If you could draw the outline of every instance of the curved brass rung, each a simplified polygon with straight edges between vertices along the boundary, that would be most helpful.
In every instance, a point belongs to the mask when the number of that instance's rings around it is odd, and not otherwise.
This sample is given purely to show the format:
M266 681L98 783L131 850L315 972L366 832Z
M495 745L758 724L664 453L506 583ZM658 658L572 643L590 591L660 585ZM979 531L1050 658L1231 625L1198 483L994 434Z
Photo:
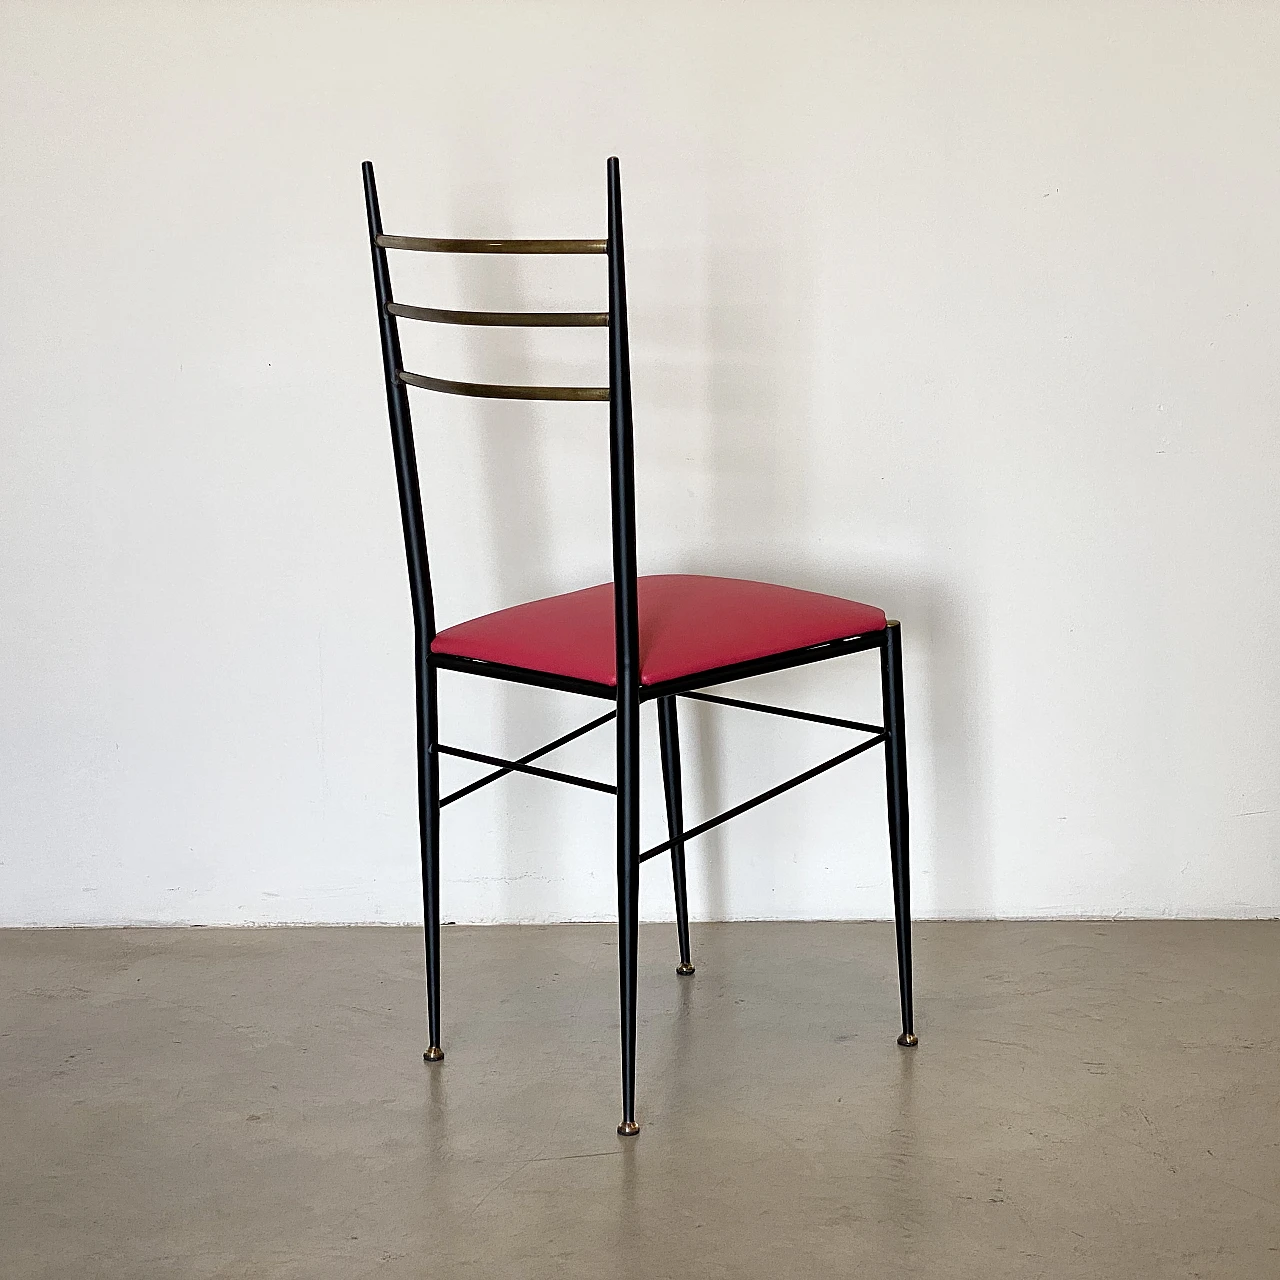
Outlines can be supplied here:
M450 394L474 397L545 401L609 401L610 392L608 387L553 387L519 386L463 382L436 378L400 370L399 377L407 385Z
M608 240L600 239L459 239L412 237L378 234L375 241L383 248L431 252L521 254L583 254L606 253Z
M463 311L414 306L392 302L387 304L387 313L402 318L442 323L479 326L539 327L603 327L609 324L609 313L589 313L491 312Z

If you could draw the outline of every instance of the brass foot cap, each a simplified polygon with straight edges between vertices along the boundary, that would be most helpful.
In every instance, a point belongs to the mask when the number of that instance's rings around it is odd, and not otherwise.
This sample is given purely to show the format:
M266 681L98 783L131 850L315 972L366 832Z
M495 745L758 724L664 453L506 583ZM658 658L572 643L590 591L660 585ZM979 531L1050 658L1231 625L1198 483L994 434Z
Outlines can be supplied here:
M918 1037L914 1034L909 1032L905 1032L897 1038L897 1045L904 1047L916 1047L918 1044Z
M695 967L690 963L681 963L676 969L676 973L681 976L688 976L695 973Z
M433 1045L422 1055L425 1062L436 1062L444 1059L444 1052L439 1046Z
M617 1126L617 1133L621 1136L625 1136L630 1137L638 1135L640 1131L640 1126L635 1121L624 1121Z

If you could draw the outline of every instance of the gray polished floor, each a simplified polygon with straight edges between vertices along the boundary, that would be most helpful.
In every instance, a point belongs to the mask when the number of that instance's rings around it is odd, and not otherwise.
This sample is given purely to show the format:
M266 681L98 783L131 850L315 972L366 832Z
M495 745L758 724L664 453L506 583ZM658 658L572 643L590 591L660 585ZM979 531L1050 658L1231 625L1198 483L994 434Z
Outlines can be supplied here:
M898 1049L892 931L888 925L750 924L695 927L695 978L677 979L671 928L645 927L642 940L638 1139L618 1138L614 931L604 926L444 930L446 1062L424 1066L418 933L398 928L0 932L0 1275L7 1277L680 1277L913 1276L917 1277L1280 1277L1280 924L1154 923L929 924L917 927L918 1050Z

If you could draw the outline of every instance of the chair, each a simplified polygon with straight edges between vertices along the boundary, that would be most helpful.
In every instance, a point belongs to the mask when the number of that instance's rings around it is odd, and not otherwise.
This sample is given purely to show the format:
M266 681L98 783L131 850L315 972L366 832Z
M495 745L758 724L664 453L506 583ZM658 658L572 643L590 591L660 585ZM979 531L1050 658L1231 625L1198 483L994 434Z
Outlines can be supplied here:
M515 771L616 795L616 814L622 1097L621 1136L635 1136L635 1068L639 873L641 864L669 851L674 887L681 977L691 975L684 851L687 841L883 743L902 1023L898 1045L914 1047L911 978L907 790L900 627L874 606L765 583L689 575L637 576L632 410L619 166L615 157L607 160L607 240L466 240L384 235L372 164L362 166L385 380L415 629L418 791L429 1034L428 1063L441 1061L439 911L440 812L444 807ZM408 393L409 386L460 396L609 403L613 582L516 606L437 631ZM678 696L839 727L865 735L853 747L690 829L683 825L677 712ZM609 309L600 313L500 313L443 310L394 302L386 251L525 254L602 254L608 259ZM610 384L606 387L508 386L451 381L405 370L397 328L399 319L483 326L608 326ZM441 669L575 693L610 704L610 711L514 761L439 742L436 675ZM879 653L884 724L879 726L706 693L706 689L753 676L871 650ZM639 830L640 707L656 701L669 837L642 851ZM584 778L533 763L611 720L616 721L616 785ZM492 767L479 780L441 797L439 757L450 756Z

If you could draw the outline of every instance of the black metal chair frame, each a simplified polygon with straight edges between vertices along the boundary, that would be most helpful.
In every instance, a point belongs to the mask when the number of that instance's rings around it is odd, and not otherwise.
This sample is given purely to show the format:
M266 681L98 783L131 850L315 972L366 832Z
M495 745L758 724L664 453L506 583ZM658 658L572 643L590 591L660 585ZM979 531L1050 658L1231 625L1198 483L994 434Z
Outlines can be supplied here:
M639 871L642 863L670 851L674 885L681 975L691 975L684 851L686 842L880 744L885 746L885 770L902 1023L899 1045L914 1047L911 968L908 804L900 625L891 619L883 629L649 685L641 684L639 636L632 404L619 166L616 157L607 161L608 236L603 240L466 240L392 236L383 231L372 163L364 162L363 177L386 389L414 621L417 722L417 768L429 1036L428 1063L443 1059L440 1019L440 811L446 806L515 771L617 796L617 879L622 1085L622 1136L636 1135L635 1076ZM436 626L416 454L407 387L469 396L548 401L608 401L617 686L431 651ZM868 735L856 745L689 829L683 825L676 697L835 726ZM403 305L393 300L386 250L518 254L603 254L608 258L609 310L603 313L508 313L453 311ZM427 377L404 370L397 322L399 318L478 326L609 327L609 387L499 386ZM438 735L437 676L444 669L580 694L614 704L612 710L515 761L445 745ZM708 687L869 650L879 651L884 725L875 725L710 694ZM640 707L656 700L669 839L642 851L639 826ZM537 766L533 762L612 720L616 721L617 782L611 784ZM439 759L442 754L494 767L491 772L447 795L440 795Z

